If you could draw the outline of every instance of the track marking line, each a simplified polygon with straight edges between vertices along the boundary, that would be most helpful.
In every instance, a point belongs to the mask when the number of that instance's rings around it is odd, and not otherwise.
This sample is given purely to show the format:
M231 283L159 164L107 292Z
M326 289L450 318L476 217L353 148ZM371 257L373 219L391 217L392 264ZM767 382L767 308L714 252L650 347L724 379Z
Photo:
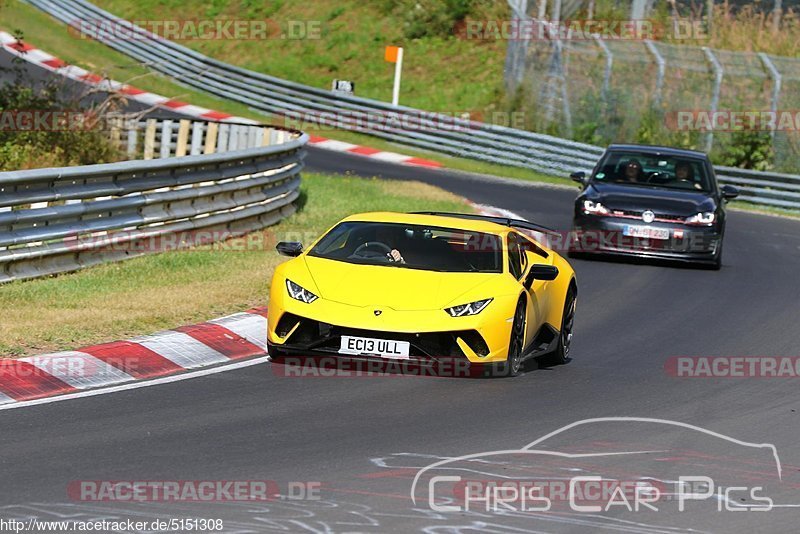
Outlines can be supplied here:
M65 401L70 400L84 398L166 384L207 376L248 367L268 362L269 356L263 356L254 359L234 362L224 365L196 370L181 374L158 378L150 380L135 381L130 383L114 386L66 394L58 396L6 404L0 404L0 411L10 410Z

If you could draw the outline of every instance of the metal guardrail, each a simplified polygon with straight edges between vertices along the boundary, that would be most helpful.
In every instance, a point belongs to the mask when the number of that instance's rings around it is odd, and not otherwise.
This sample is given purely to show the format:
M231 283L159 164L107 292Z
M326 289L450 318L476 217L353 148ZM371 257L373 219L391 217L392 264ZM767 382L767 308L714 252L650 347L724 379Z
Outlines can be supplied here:
M122 117L108 116L105 121L111 138L121 149L127 153L128 159L149 159L177 156L208 154L268 146L285 143L295 134L291 131L267 125L240 124L229 122L212 122L200 120L148 119L143 120L129 119Z
M75 270L91 265L132 258L143 254L222 240L274 224L295 212L293 202L298 196L307 135L293 132L291 140L283 144L210 154L74 167L41 169L0 173L0 283Z
M503 126L483 123L353 96L337 94L248 70L215 60L197 52L149 33L83 0L24 0L65 23L90 32L89 36L191 87L227 99L243 103L256 110L273 114L298 117L313 116L319 124L355 130L391 141L435 152L500 164L531 169L548 174L563 175L572 171L590 171L603 151L601 147ZM787 208L800 208L800 176L777 174L722 167L716 167L720 182L740 186L741 200ZM132 38L122 39L109 36L104 28L124 28ZM105 22L100 24L79 25L79 21Z

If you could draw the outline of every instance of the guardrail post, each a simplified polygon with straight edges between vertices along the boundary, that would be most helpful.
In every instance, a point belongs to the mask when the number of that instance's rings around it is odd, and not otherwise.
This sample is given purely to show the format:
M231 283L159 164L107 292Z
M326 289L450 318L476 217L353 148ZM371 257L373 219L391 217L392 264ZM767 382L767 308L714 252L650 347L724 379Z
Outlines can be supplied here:
M226 123L222 123L219 127L219 132L217 144L217 152L226 152L228 149L228 142L231 125Z
M108 121L110 128L110 140L115 148L121 148L121 121L119 117L111 117Z
M176 146L175 155L177 157L185 156L187 151L189 130L190 128L190 121L185 119L180 121Z
M657 73L656 84L653 97L653 106L660 106L664 80L666 63L663 57L652 41L646 39L645 45L654 58L658 69Z
M505 63L505 79L507 91L511 92L522 83L524 75L525 57L529 39L528 32L523 31L517 38L508 39ZM530 20L527 15L527 0L508 0L508 4L512 11L512 21L513 27L522 27L522 23Z
M173 120L167 119L162 122L160 142L160 158L168 158L171 152L172 134L172 128Z
M603 83L602 87L601 98L604 104L607 104L608 95L610 84L610 78L612 73L613 61L613 54L605 42L598 34L594 34L593 37L597 44L602 49L606 59L605 63Z
M228 142L226 147L226 151L234 151L237 149L237 145L239 137L239 132L240 126L235 124L230 126L230 129L228 135Z
M134 159L136 155L137 149L138 131L135 124L131 120L129 123L129 127L127 131L127 155L129 159Z
M214 122L208 124L205 141L204 152L206 154L210 154L215 152L217 144L217 138L219 130L219 124Z
M261 126L251 126L248 130L248 144L247 148L257 148L261 146Z
M764 53L759 53L758 55L773 82L770 108L773 113L777 113L779 102L780 94L782 87L782 76L768 55ZM771 139L774 141L775 135L775 127L770 132Z
M144 142L144 150L143 159L150 160L154 158L155 141L157 122L155 119L147 119Z
M241 126L239 129L239 133L237 143L237 149L241 150L245 149L249 147L249 127L245 126Z
M201 153L202 141L205 124L198 121L193 121L192 126L191 144L190 153L192 155L200 155Z
M709 111L713 118L718 110L720 91L724 72L721 65L713 53L711 49L707 47L702 47L703 51L712 68L714 75L714 85L712 98ZM712 127L706 135L705 148L705 152L711 152L713 145L714 132L712 123Z

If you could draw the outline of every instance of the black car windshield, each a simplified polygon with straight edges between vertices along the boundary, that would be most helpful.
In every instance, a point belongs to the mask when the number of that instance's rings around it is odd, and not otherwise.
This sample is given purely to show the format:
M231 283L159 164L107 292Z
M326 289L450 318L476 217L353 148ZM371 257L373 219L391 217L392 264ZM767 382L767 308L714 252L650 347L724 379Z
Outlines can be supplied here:
M695 191L708 193L712 191L712 185L703 161L697 158L651 154L637 152L611 151L606 154L593 177L593 182L606 182L647 187L654 187Z
M500 238L496 235L472 231L432 226L393 223L349 221L339 224L331 230L307 253L311 256L354 263L448 272L469 272L502 273L502 251Z

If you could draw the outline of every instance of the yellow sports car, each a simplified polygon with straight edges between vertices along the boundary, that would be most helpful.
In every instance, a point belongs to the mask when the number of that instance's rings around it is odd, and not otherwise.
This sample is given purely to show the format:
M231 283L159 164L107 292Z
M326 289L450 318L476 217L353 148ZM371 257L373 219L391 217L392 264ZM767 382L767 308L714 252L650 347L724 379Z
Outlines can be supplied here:
M471 368L503 375L518 375L526 358L545 356L548 364L566 363L573 333L577 288L575 273L565 258L525 235L525 231L547 232L551 230L527 221L478 215L450 213L402 213L380 212L352 215L342 220L306 249L298 242L280 242L276 250L294 258L277 266L272 280L268 312L268 350L273 361L291 355L398 360L425 365L457 360Z

